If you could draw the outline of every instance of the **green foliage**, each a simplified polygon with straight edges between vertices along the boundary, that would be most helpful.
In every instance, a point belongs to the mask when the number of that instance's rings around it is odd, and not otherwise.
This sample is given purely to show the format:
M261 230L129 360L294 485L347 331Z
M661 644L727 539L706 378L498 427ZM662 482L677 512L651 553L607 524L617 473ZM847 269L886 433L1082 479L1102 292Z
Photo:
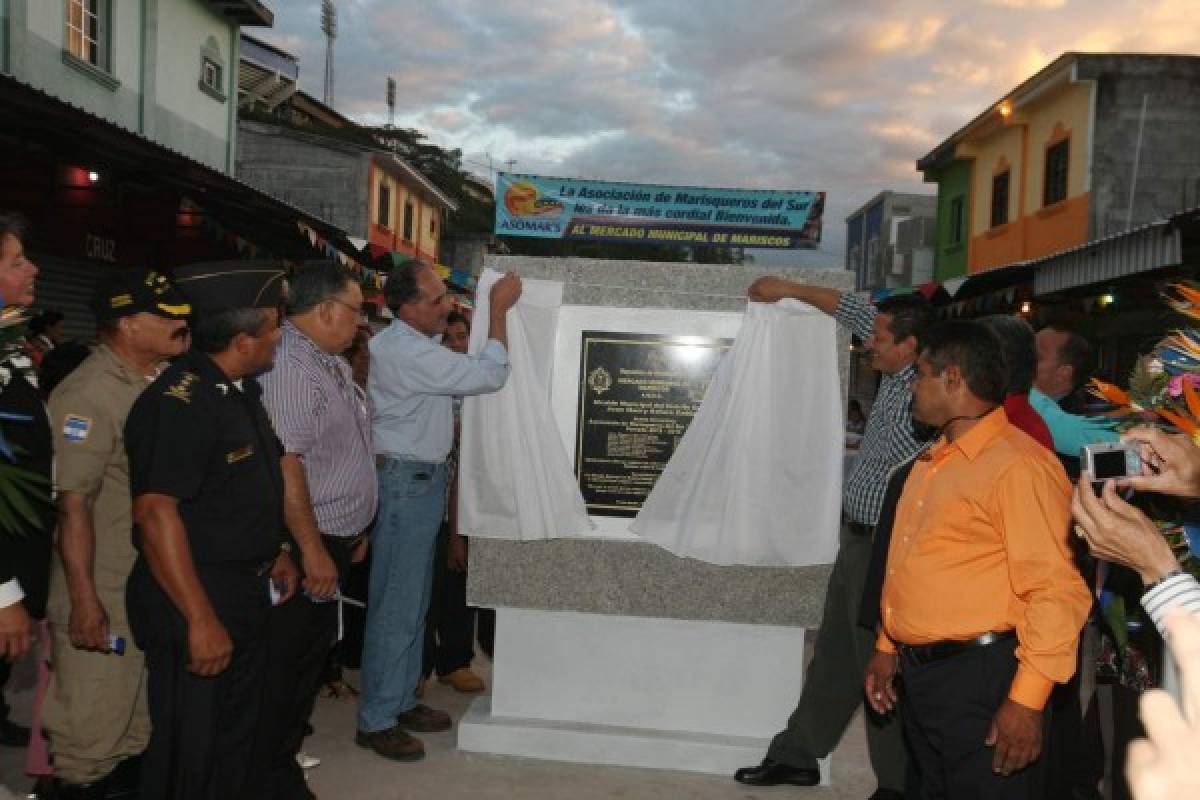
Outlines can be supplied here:
M42 517L38 507L50 504L50 483L45 477L5 462L0 458L0 531L14 535L22 535L30 530L35 531L42 525Z

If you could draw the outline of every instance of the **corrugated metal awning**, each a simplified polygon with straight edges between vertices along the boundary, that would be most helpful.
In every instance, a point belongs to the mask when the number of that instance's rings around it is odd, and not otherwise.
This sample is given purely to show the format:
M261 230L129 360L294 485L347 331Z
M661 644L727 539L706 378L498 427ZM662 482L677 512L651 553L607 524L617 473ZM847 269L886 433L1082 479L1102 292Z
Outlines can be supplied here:
M1039 296L1079 286L1104 282L1134 274L1182 264L1182 234L1171 219L1162 219L1139 228L1092 242L1042 259L1025 262L1037 268L1034 283L1034 293Z

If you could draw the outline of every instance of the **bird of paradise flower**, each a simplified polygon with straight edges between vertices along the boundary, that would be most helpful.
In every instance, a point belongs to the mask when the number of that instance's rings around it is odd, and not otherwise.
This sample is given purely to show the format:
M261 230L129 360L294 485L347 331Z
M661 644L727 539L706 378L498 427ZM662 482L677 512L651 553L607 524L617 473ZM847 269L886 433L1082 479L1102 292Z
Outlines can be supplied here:
M0 498L0 530L12 534L20 534L39 527L42 523L39 507L50 503L50 484L45 477L17 465L19 450L10 443L0 427ZM18 350L24 341L26 316L24 309L14 306L0 307L0 353L12 353ZM30 415L0 412L0 421L24 424L33 421Z

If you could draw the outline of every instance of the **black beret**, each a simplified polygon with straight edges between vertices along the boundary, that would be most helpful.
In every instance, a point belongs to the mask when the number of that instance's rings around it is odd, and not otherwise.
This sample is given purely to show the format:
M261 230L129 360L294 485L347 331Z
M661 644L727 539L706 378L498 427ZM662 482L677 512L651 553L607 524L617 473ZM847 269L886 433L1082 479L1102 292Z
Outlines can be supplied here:
M185 319L192 312L187 300L175 286L162 274L154 271L135 269L125 269L109 272L97 283L92 298L91 306L98 322L144 312L171 319Z
M277 262L265 261L225 261L197 263L175 269L175 283L191 303L195 312L203 314L243 308L278 308L286 297L286 268Z

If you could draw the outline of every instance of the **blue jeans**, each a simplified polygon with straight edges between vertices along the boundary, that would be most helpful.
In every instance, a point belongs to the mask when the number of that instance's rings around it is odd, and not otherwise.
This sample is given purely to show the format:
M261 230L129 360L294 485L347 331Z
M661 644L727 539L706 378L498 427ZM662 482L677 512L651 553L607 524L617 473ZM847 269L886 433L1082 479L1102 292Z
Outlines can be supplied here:
M421 678L425 620L430 600L435 543L445 510L447 479L446 465L387 459L379 469L379 509L372 538L372 555L362 669L362 692L358 713L358 730L372 733L394 727L397 715L416 706L416 689Z

